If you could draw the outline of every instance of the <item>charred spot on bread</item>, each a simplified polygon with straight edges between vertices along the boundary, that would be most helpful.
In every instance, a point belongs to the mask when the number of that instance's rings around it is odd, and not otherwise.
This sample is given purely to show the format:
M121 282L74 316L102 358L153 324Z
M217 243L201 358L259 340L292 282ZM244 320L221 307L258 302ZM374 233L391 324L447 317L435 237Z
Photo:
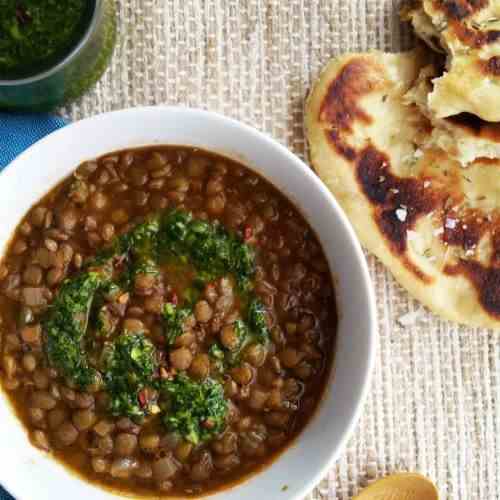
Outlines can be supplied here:
M469 17L479 10L483 9L487 5L489 0L435 0L434 2L435 8L441 10L449 19L461 21Z
M354 121L360 121L366 124L372 124L372 117L363 110L359 105L360 98L370 92L376 84L372 79L367 78L368 70L373 67L373 63L369 60L361 57L349 61L340 71L338 75L330 85L321 106L320 113L320 121L329 123L336 129L340 131L351 132Z
M461 113L444 119L445 121L465 131L469 134L478 138L483 138L491 141L500 143L500 123L487 122L470 113Z
M481 60L480 65L483 71L486 75L489 75L500 76L500 56L493 56L486 61L482 61Z
M433 280L415 266L406 256L408 231L414 229L419 218L435 210L443 199L439 194L430 189L424 187L424 180L417 178L405 178L392 174L389 157L372 145L368 145L359 154L356 166L356 177L362 191L371 203L373 207L373 215L381 233L387 241L392 252L403 256L404 263L419 279L428 282Z
M500 318L500 267L487 267L476 261L463 259L454 265L445 266L444 272L450 276L465 275L473 285L478 295L479 301L487 314L496 319Z
M485 46L495 44L500 38L500 31L496 30L484 30L476 28L472 28L458 21L450 21L450 29L457 39L465 45L474 49L479 49Z

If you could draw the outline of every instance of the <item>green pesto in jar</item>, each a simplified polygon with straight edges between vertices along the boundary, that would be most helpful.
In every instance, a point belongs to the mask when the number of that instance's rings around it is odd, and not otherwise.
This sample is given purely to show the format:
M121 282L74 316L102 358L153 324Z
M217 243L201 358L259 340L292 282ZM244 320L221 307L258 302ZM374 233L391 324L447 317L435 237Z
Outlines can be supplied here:
M95 7L95 1L83 0L0 0L0 79L16 79L28 77L48 69L56 64L65 57L75 48L87 29Z

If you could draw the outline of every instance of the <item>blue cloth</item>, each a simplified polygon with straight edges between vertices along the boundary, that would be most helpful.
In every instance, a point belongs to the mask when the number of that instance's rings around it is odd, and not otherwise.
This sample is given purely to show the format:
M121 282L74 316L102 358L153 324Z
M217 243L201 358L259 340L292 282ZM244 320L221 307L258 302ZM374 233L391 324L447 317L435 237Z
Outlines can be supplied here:
M0 171L23 151L46 135L62 127L66 124L65 120L59 117L40 114L9 114L0 112ZM0 500L14 500L13 497L0 486Z
M0 500L14 500L12 496L0 486Z
M0 171L23 151L43 137L57 129L62 127L67 123L64 119L56 116L41 114L12 114L0 112ZM4 499L0 495L0 500Z

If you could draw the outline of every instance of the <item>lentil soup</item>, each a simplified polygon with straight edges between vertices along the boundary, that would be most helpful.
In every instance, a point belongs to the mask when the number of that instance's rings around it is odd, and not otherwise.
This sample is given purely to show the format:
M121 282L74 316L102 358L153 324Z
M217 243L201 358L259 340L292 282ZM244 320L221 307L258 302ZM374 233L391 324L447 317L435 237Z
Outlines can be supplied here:
M317 237L294 206L269 183L244 166L222 157L190 147L152 147L115 153L85 163L32 208L19 225L0 267L0 313L1 383L33 443L91 482L126 493L139 495L194 496L226 487L263 468L288 446L312 416L323 393L331 369L337 321L332 277Z

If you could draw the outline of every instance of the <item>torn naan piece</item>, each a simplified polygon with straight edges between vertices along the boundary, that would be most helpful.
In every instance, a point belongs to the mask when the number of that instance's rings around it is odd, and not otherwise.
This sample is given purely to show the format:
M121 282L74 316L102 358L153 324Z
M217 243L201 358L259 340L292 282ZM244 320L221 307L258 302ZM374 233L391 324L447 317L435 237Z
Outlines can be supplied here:
M417 34L435 50L442 49L447 55L446 68L443 75L434 79L432 91L428 96L428 106L436 118L443 118L464 113L470 113L486 121L500 122L500 43L500 0L414 0L410 5L403 9L402 18L411 21Z
M338 200L347 214L364 246L378 257L411 294L442 317L472 326L500 328L500 161L477 160L466 171L444 151L433 148L426 150L419 149L416 141L432 131L429 122L420 112L417 106L405 103L405 96L427 62L420 51L401 54L368 53L345 55L329 63L308 99L306 107L306 127L313 167Z
M419 145L423 148L436 147L446 152L453 158L460 162L464 167L479 158L486 158L493 159L500 158L500 123L486 122L473 115L466 113L442 119L437 118L428 108L427 97L432 91L432 80L439 74L436 65L431 63L422 69L417 80L404 97L405 102L409 104L415 104L423 115L427 117L432 126L432 131L422 137L422 141Z

